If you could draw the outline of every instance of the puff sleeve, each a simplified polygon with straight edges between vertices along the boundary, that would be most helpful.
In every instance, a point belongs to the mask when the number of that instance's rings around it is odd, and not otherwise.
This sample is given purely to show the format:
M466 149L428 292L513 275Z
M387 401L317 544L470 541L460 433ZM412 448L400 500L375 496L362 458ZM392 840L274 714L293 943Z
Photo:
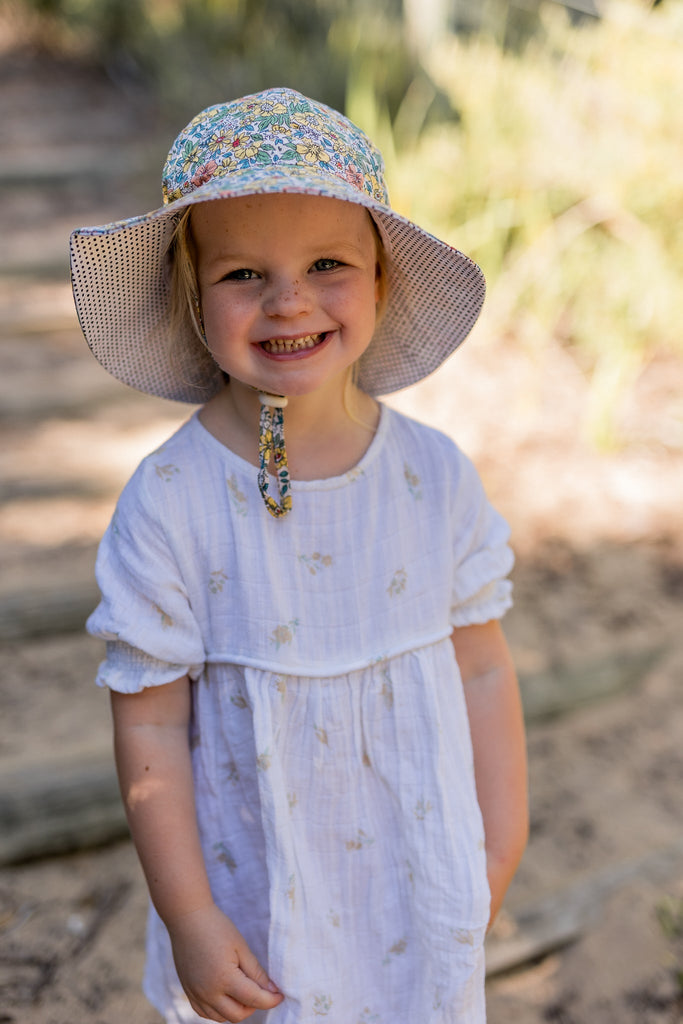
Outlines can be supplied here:
M507 578L514 562L514 555L508 543L510 532L508 524L489 502L477 472L470 460L460 453L461 462L454 502L454 573L450 617L452 627L480 624L502 617L512 604L512 584Z
M121 692L134 693L146 687L170 682L188 673L194 679L201 673L204 661L204 644L170 541L161 519L164 507L147 491L144 473L137 471L122 494L111 522L101 542L97 558L96 573L102 601L87 621L88 633L107 641L107 658L99 667L97 684Z

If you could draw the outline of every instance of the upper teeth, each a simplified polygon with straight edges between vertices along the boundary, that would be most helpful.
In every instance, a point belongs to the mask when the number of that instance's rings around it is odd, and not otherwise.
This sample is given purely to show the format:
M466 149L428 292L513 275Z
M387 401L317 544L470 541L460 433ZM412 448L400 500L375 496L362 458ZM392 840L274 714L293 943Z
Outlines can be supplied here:
M264 347L270 352L274 353L291 352L303 349L308 349L314 347L319 341L322 335L317 334L313 335L309 335L294 339L269 339L263 343Z

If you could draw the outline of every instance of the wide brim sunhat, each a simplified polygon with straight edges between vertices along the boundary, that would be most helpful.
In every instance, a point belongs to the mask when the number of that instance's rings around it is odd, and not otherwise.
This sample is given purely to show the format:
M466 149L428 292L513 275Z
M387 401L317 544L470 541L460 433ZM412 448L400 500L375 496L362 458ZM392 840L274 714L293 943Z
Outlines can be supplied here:
M347 201L367 208L377 227L385 248L386 303L371 342L358 364L357 384L372 396L391 393L423 379L437 369L467 336L478 317L485 295L484 275L474 261L391 209L384 179L383 158L364 133L340 113L293 90L277 88L214 106L197 115L175 140L163 172L163 205L155 211L103 226L79 228L70 236L72 283L80 325L94 355L107 371L124 383L149 394L192 403L203 403L224 387L225 379L219 367L208 362L201 341L189 320L181 338L172 331L168 249L181 212L196 203L229 198L280 193L306 194Z

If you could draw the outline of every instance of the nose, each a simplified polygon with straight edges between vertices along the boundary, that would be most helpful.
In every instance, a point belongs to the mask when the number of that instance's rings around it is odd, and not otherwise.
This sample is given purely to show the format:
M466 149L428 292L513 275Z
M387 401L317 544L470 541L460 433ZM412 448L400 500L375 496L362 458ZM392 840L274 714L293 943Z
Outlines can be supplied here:
M307 314L311 311L313 304L310 286L300 278L282 275L268 283L263 301L263 309L267 316L274 317L290 318Z

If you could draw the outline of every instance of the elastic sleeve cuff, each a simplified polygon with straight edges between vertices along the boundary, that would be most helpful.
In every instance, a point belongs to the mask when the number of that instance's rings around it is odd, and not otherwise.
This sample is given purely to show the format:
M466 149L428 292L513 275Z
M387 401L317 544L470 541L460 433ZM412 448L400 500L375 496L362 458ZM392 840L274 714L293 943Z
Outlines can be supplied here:
M106 657L99 667L96 679L97 685L122 693L137 693L146 688L171 683L187 674L193 680L198 678L203 668L203 664L178 664L161 661L121 641L106 641Z
M512 605L512 584L508 579L493 581L482 588L467 600L451 608L450 623L454 628L468 625L483 624L492 620L501 618Z

